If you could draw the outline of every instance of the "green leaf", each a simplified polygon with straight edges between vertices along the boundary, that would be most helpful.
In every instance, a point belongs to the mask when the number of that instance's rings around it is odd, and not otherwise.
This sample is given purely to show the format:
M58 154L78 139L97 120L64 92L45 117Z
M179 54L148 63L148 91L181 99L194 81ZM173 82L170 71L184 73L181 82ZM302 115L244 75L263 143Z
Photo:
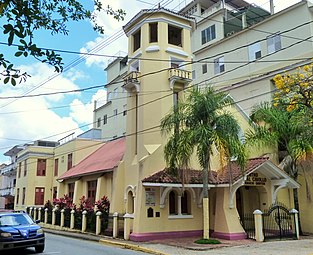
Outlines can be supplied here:
M11 84L14 86L16 86L16 80L13 78L11 78Z
M15 53L15 57L19 57L24 53L21 51L19 51Z
M10 77L6 77L4 80L4 84L7 84L9 81Z

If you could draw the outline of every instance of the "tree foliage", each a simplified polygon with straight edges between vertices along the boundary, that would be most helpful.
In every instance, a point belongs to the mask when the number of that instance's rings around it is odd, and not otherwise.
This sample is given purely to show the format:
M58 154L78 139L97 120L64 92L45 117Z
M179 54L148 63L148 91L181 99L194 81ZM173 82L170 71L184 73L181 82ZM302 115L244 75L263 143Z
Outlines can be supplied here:
M287 73L276 75L274 79L277 91L275 93L274 102L273 106L281 106L285 107L288 112L299 109L304 107L310 110L312 117L313 111L313 64L309 64L297 69L297 72L293 73Z
M100 33L104 33L104 28L96 23L96 17L95 12L84 7L83 1L71 0L0 0L0 17L3 23L2 28L3 38L7 38L7 46L19 46L15 53L15 57L32 57L44 63L54 66L56 72L61 72L63 69L62 57L53 50L44 50L37 46L35 36L35 32L41 30L49 31L52 35L59 34L67 35L69 31L67 27L70 21L75 21L90 20L94 25L94 30ZM3 53L0 53L0 66L3 70L1 73L5 84L9 82L13 85L16 85L17 81L21 82L26 80L29 75L26 73L14 68L14 63L7 59ZM122 9L114 10L109 6L103 6L101 0L94 0L94 10L99 13L104 12L111 15L118 20L123 20L125 13Z

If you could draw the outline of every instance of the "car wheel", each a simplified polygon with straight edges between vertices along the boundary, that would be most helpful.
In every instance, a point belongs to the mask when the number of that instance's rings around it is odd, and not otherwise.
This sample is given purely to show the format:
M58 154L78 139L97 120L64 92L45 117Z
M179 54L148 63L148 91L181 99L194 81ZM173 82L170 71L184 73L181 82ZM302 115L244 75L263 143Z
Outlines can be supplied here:
M41 246L35 246L35 249L36 253L42 253L44 251L45 247L44 245L39 245Z

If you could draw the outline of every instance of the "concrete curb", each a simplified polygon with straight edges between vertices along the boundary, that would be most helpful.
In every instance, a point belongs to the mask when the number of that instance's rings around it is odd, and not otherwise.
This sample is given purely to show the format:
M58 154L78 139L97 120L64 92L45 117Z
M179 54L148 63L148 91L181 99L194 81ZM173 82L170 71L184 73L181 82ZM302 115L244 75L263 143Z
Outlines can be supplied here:
M119 247L136 251L144 252L146 253L160 255L168 255L168 254L155 250L150 249L148 248L133 244L131 244L123 242L113 241L104 239L100 239L99 242L106 245L115 246Z

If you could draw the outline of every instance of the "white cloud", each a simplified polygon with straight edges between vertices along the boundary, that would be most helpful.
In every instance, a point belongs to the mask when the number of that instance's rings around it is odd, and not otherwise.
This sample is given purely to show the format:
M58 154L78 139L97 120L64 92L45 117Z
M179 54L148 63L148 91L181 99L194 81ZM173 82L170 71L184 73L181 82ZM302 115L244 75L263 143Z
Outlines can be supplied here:
M83 103L82 101L78 99L74 99L70 105L70 114L71 118L80 124L80 125L89 124L89 128L93 128L93 118L94 102L97 101L97 106L98 108L101 104L105 104L106 100L107 91L103 89L101 89L96 92L96 94L92 96L91 102L87 103Z

